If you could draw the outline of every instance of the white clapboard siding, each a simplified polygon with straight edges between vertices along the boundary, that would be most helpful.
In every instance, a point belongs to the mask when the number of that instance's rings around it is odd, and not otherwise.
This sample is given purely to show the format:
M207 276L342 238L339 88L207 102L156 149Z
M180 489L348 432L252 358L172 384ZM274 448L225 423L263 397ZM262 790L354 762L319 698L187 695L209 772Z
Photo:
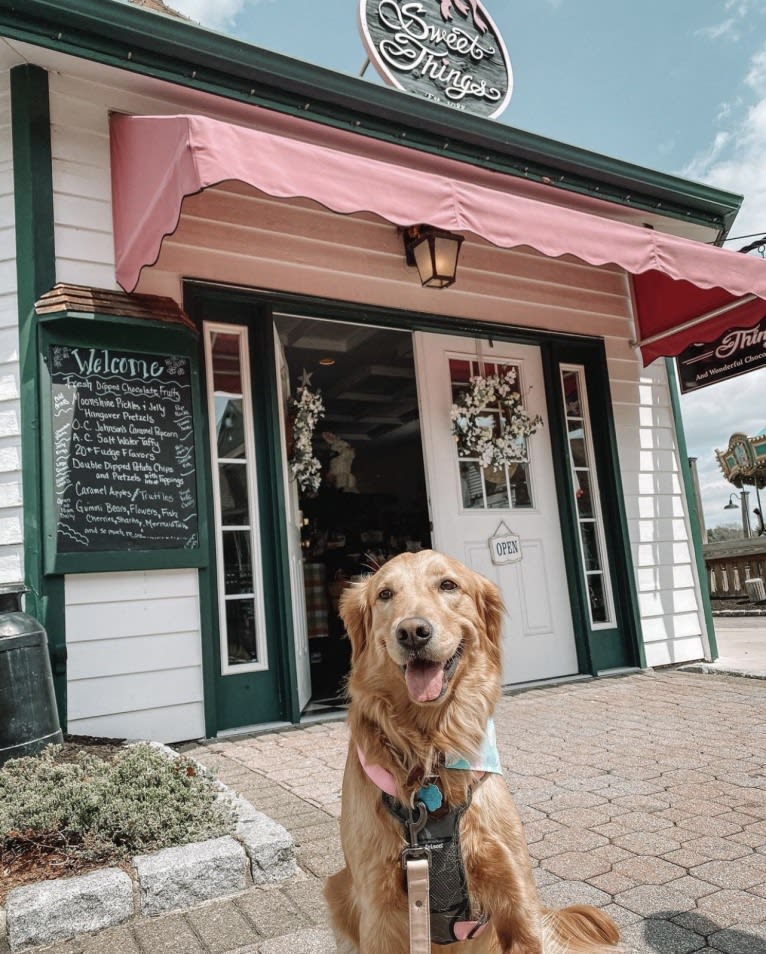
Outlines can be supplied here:
M701 659L708 651L694 552L667 375L661 359L645 370L637 359L625 361L621 344L612 349L607 342L611 389L626 510L635 570L646 662L650 667Z
M186 740L189 736L189 727L199 723L199 703L194 702L187 704L175 704L169 707L138 710L131 713L129 723L123 713L80 719L74 724L69 721L69 732L82 735L101 736L111 738L126 738L168 742ZM195 738L202 736L201 731L191 735ZM157 732L158 725L162 728L162 732Z
M165 240L157 264L144 270L137 290L180 297L183 276L418 311L429 310L447 317L472 318L604 338L606 346L622 476L648 665L699 658L704 654L703 621L668 385L662 361L644 371L631 345L629 282L618 268L594 268L572 258L550 259L529 249L502 250L467 234L461 254L460 281L447 295L425 296L403 260L400 237L393 226L370 215L338 216L308 200L278 201L238 183L225 183L186 200L177 231ZM91 64L79 77L63 71L51 74L51 105L54 128L54 182L59 280L113 287L108 128L109 109L138 114L205 113L246 125L250 119L241 105L231 104Z
M68 728L74 734L91 734L172 742L204 736L204 723L200 622L197 571L193 569L70 575L65 578L66 626L68 650Z
M13 184L13 166L10 103L10 72L5 69L0 72L0 584L20 581L24 578L23 552L22 479L21 475L18 328L18 311L15 258L15 230Z

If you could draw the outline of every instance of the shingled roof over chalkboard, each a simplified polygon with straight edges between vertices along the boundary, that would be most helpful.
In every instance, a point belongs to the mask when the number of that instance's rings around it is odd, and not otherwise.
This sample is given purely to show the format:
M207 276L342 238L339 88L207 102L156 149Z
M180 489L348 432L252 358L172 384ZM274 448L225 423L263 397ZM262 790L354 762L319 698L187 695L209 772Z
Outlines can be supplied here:
M49 315L65 312L73 312L124 317L183 325L196 332L196 326L173 298L142 294L127 294L121 291L106 290L89 287L64 284L57 284L34 304L37 315Z

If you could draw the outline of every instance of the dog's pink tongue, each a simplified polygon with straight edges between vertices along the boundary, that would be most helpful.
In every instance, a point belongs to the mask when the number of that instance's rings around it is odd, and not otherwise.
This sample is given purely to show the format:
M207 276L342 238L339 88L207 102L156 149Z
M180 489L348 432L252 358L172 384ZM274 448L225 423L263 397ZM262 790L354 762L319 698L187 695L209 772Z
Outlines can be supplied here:
M416 660L407 664L405 674L406 685L411 699L416 702L426 702L436 700L442 691L444 675L442 664L420 660Z

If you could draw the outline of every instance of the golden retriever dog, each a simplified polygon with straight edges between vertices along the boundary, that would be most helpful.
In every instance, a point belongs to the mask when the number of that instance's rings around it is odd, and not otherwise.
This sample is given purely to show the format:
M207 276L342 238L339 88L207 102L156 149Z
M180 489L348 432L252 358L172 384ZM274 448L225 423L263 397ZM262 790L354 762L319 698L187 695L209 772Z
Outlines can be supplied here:
M341 837L346 867L327 880L325 891L339 950L373 954L408 954L410 949L408 900L401 858L407 844L408 822L426 815L420 799L442 801L429 807L426 830L453 825L458 834L458 853L438 836L432 843L448 861L441 871L431 862L431 906L459 913L446 923L442 912L432 916L453 936L432 942L431 952L448 949L451 954L614 954L620 936L616 925L603 911L584 905L546 912L538 897L520 819L502 775L484 773L476 763L500 692L502 602L496 585L454 560L433 551L401 554L343 593L340 609L352 646L352 666L348 683L350 740L342 791ZM444 892L451 894L461 881L465 903L435 899L441 876L453 879Z

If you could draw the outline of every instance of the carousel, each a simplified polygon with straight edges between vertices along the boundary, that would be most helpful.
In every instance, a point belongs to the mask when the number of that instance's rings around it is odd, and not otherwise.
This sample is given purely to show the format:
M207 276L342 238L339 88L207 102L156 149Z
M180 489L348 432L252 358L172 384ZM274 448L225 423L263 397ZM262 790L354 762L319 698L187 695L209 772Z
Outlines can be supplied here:
M725 479L740 491L740 504L734 502L736 494L732 493L724 509L736 509L741 506L745 536L763 536L765 531L760 492L766 485L766 427L758 435L751 437L741 433L731 435L727 448L723 451L715 451L718 462ZM755 526L751 527L748 503L749 494L748 487L754 487L757 501L757 505L752 512L755 517Z

